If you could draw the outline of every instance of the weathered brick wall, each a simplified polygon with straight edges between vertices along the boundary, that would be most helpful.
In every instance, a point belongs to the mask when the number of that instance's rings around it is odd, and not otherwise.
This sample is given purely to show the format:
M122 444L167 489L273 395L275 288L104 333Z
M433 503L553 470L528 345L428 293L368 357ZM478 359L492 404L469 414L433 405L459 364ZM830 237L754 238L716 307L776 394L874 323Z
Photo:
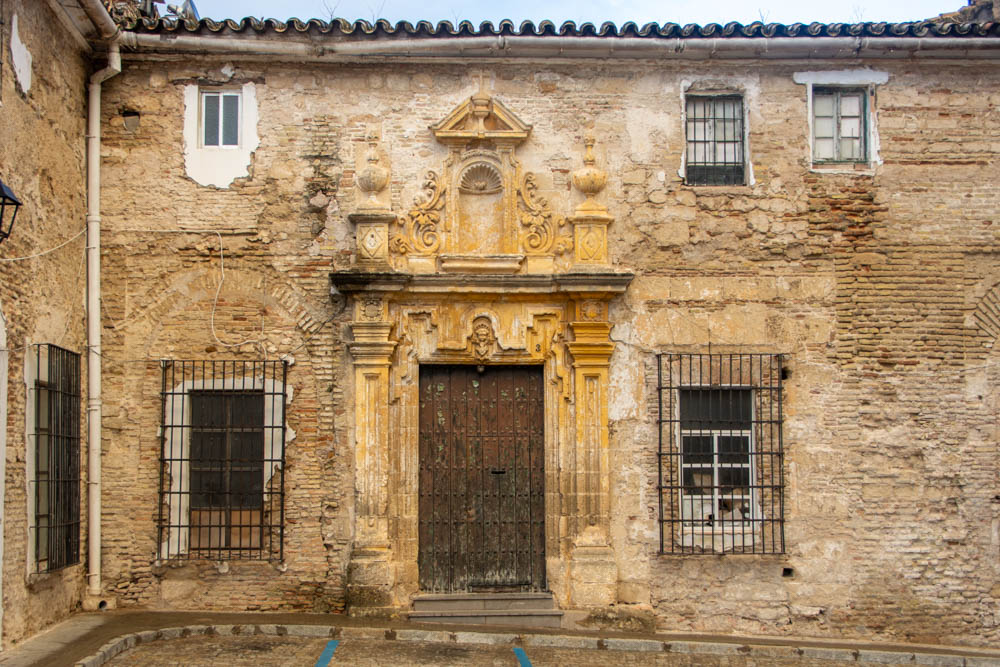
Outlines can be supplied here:
M7 0L0 4L3 10L0 69L0 176L23 201L12 235L0 245L0 259L29 257L63 244L82 230L85 224L84 150L86 61L45 3L26 0ZM26 469L25 379L26 347L48 342L84 354L85 238L80 235L60 249L40 257L19 261L0 261L0 308L6 323L8 359L6 469L4 506L3 611L3 647L8 647L66 616L77 607L84 589L85 565L76 565L48 575L29 575L27 499L29 473ZM30 80L19 81L12 65L12 49L21 57L25 51L31 55ZM86 479L81 484L82 535L86 535ZM18 35L14 47L11 43L11 29L16 14ZM81 546L81 563L86 563L86 545ZM85 440L80 453L85 464ZM86 373L85 353L81 370Z
M616 217L608 239L614 265L637 273L631 288L612 308L618 346L611 363L612 530L623 608L652 609L662 628L980 642L997 640L995 508L996 386L983 337L968 320L979 298L1000 279L995 259L999 120L996 70L982 64L942 65L870 64L891 74L875 99L884 162L870 174L817 173L808 169L806 88L791 82L796 66L769 63L541 65L528 63L487 67L490 91L534 128L517 156L559 212L569 213L578 201L567 175L581 164L583 132L597 135L598 164L610 173L603 199ZM427 169L438 169L446 153L426 129L478 88L478 77L458 65L293 65L176 61L129 62L123 75L109 83L105 103L105 274L108 474L108 504L106 579L122 600L177 607L339 609L353 519L352 380L342 339L348 316L328 293L328 271L350 265L353 231L345 217L360 202L352 182L367 125L379 124L392 175L393 210L406 211ZM214 315L221 340L261 339L270 359L295 349L289 424L298 434L289 448L287 570L265 565L154 569L159 358L255 358L264 354L252 345L229 351L215 342L209 325L220 271L216 230L222 233L227 277ZM658 351L709 351L781 352L788 355L785 406L787 555L680 557L657 555L656 411L650 368ZM181 138L184 85L228 78L257 85L260 141L247 175L225 190L200 186L185 175ZM684 141L680 118L682 81L706 81L743 90L750 113L750 152L756 183L739 187L688 188L676 176ZM127 134L116 116L125 107L142 112L141 130ZM808 69L845 68L843 63L809 63Z

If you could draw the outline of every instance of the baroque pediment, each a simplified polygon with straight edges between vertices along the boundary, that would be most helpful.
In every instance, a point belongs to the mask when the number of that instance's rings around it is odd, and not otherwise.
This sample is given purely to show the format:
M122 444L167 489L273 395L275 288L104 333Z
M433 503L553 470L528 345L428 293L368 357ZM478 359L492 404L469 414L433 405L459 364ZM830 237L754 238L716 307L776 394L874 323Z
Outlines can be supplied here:
M499 100L482 92L478 92L460 104L442 120L430 127L438 141L445 144L457 144L464 145L474 141L486 141L506 145L517 145L526 140L531 130L531 125L525 123Z
M573 173L573 185L587 197L569 217L559 213L548 201L550 183L524 168L516 155L519 146L527 140L532 128L499 100L481 90L457 106L430 129L436 140L448 148L447 157L439 164L429 165L413 196L411 207L401 214L393 213L379 194L389 180L389 172L380 162L377 136L373 132L365 166L359 166L356 182L367 198L350 217L357 224L358 262L366 266L411 274L510 275L548 275L579 271L601 271L608 267L607 226L613 221L606 207L593 198L606 186L607 174L596 166L593 139L588 136L584 167Z

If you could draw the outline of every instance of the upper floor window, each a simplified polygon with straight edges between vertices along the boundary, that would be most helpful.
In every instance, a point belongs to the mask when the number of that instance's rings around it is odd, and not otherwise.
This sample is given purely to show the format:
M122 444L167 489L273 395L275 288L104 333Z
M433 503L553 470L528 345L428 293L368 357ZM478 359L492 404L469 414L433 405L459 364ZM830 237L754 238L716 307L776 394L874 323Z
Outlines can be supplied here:
M686 120L685 125L686 147L685 182L689 185L741 185L745 183L745 156L743 99L738 95L694 96L686 96Z
M207 147L212 146L238 146L240 142L240 116L241 96L238 91L201 91L202 145Z
M81 404L80 381L80 355L53 345L45 344L33 346L28 377L33 376L32 408L34 425L33 515L35 572L48 572L78 563L80 554L80 412Z
M863 89L814 87L813 92L813 162L851 162L866 163L868 159L866 140L867 132L867 92Z

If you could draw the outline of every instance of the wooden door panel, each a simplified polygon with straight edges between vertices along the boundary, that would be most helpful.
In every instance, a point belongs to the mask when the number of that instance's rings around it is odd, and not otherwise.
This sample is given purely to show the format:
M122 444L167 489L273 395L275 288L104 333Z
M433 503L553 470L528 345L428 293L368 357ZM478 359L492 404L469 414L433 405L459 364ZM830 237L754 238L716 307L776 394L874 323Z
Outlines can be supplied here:
M421 367L420 380L419 568L421 588L431 591L461 591L490 589L545 590L544 563L544 406L541 367L487 367L482 370L468 366L440 367Z

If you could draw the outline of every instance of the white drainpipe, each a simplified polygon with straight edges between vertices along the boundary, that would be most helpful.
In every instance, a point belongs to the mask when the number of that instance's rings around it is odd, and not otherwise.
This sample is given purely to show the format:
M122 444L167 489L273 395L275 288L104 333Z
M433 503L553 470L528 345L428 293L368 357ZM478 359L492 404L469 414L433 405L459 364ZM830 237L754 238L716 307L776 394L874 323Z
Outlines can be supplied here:
M110 38L107 66L90 76L88 91L87 172L87 244L86 248L87 282L86 304L87 314L88 378L87 382L88 412L88 595L98 597L102 594L101 575L101 460L102 436L101 342L100 191L100 165L101 149L100 136L102 83L121 72L121 62L117 28L99 0L83 0L84 8L104 38ZM98 606L104 608L103 600Z

